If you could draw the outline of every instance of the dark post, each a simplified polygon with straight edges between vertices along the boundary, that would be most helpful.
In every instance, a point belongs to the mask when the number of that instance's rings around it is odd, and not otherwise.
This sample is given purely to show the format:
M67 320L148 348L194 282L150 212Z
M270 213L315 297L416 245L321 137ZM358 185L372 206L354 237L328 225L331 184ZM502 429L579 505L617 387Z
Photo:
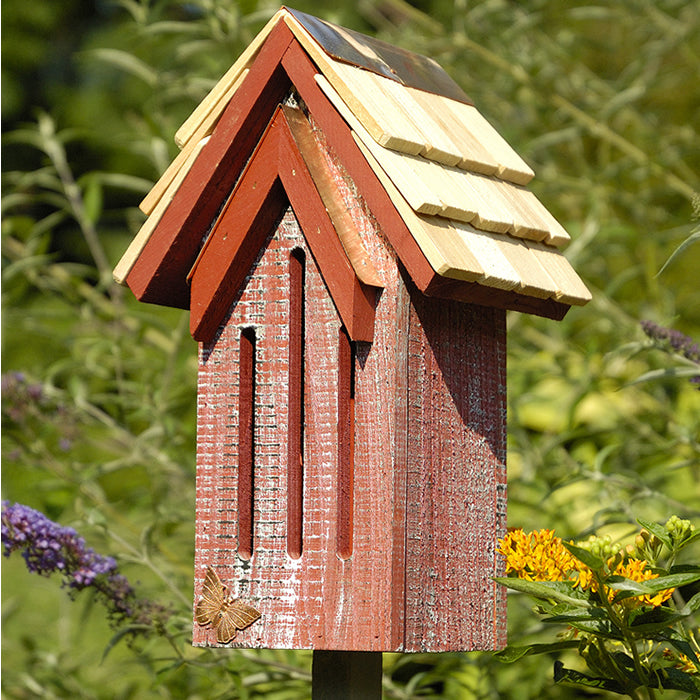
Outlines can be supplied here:
M312 666L312 700L382 700L382 652L314 650Z

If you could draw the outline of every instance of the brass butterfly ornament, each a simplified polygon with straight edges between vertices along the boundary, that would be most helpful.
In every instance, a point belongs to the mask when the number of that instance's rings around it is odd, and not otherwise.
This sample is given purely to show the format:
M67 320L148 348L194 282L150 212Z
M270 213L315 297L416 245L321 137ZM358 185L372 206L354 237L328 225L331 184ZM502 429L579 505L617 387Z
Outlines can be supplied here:
M261 613L254 608L226 594L227 587L224 586L216 572L208 565L206 573L201 596L195 607L195 621L201 626L216 629L217 643L226 644L234 639L238 631L247 628L261 617Z

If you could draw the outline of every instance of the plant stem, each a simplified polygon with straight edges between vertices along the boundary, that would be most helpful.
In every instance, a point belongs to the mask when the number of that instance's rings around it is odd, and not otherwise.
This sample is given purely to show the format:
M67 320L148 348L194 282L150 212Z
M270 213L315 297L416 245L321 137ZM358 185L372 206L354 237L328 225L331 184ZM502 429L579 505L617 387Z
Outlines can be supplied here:
M599 594L602 602L612 622L620 631L624 639L624 643L630 651L632 656L639 683L645 686L649 700L654 700L655 695L649 685L648 675L642 665L636 643L630 632L625 620L617 614L608 596L609 589L605 584L599 572L595 570L594 575L598 585ZM637 697L635 690L635 696L630 693L631 697Z
M75 180L67 159L65 150L56 132L53 120L46 113L39 116L39 129L42 139L43 149L51 161L59 178L71 212L78 224L98 270L100 282L106 286L114 301L121 296L121 289L111 283L111 266L100 241L97 231L93 223L86 214L84 203L80 188Z

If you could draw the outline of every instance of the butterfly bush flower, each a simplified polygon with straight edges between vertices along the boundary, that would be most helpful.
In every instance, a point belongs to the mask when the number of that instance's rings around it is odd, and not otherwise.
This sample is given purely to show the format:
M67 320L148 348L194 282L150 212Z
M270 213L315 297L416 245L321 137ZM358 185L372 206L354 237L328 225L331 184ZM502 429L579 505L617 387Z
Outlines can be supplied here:
M36 436L53 451L66 452L71 449L78 434L77 418L70 405L60 398L60 392L30 380L24 372L11 371L3 374L0 379L0 389L2 396L2 410L3 426L18 444L18 449L8 456L14 460L19 459L27 444L32 442L32 436Z
M643 320L640 324L643 331L648 337L662 347L669 349L696 364L700 365L700 345L684 334L679 331L661 326L649 320ZM690 377L690 382L696 384L700 384L700 375Z
M162 628L166 614L165 608L149 601L138 599L127 579L118 573L116 561L111 557L102 556L86 545L84 540L72 528L60 526L40 512L20 503L11 504L5 500L2 504L2 540L4 556L9 557L15 550L21 552L29 571L46 576L56 573L61 573L63 584L74 594L87 588L94 590L107 608L110 622L115 626L125 623L133 623L147 627Z

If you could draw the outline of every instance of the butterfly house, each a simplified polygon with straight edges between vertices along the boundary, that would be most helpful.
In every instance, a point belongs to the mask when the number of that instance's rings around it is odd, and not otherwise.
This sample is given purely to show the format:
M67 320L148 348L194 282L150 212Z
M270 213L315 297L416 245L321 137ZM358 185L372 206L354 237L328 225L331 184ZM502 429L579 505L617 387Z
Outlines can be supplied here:
M570 236L527 187L533 172L435 61L284 7L276 14L175 135L181 151L141 205L148 217L114 272L144 302L189 309L191 332L199 347L194 645L381 651L429 651L495 649L505 644L505 598L491 578L500 573L495 544L506 527L506 310L562 319L570 306L586 304L590 294L560 250Z

